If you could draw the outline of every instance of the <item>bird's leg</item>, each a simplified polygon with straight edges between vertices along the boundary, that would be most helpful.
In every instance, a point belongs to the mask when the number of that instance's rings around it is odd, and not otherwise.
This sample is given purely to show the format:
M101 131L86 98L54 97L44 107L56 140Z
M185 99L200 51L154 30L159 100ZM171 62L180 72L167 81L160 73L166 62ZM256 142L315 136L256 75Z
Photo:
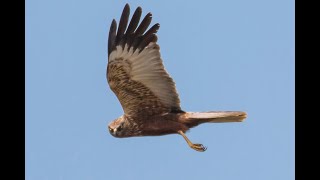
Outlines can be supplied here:
M184 131L179 130L178 133L183 136L183 137L191 148L197 151L204 152L207 148L205 147L201 144L193 144L187 137L183 132Z

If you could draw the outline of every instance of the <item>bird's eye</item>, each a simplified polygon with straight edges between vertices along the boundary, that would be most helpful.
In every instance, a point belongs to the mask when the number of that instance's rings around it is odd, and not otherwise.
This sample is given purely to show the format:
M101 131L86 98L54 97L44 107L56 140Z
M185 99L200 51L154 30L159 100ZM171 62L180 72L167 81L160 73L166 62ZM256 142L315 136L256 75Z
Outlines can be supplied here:
M111 128L109 128L109 130L112 134L114 130Z

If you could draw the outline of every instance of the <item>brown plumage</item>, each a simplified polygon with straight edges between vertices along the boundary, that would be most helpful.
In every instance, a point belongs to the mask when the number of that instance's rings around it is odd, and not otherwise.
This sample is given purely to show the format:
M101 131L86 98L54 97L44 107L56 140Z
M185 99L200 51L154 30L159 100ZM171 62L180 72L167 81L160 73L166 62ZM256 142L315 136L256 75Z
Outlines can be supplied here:
M198 151L204 151L207 149L201 144L193 144L185 135L186 131L193 127L203 123L216 122L240 122L246 118L246 113L238 111L221 111L199 112L185 112L181 110L179 97L173 80L164 68L160 54L160 48L157 42L157 38L156 33L160 26L158 23L154 25L148 30L152 17L151 13L148 13L139 25L142 10L139 6L134 13L128 26L130 10L128 3L126 4L121 16L119 25L117 31L117 24L115 20L112 21L109 33L108 46L108 56L107 79L111 89L116 95L120 102L124 111L124 115L111 122L108 127L111 134L116 137L151 136L156 136L170 134L178 134L182 135L190 147Z

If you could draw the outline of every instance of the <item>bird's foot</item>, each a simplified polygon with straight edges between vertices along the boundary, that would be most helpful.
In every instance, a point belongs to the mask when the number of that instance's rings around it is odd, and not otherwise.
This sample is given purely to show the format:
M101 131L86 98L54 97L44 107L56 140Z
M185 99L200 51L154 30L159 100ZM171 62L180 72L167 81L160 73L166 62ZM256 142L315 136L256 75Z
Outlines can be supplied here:
M197 151L202 152L206 151L207 147L206 147L201 144L189 144L189 146L193 149Z
M180 130L181 131L178 131L179 134L183 136L183 137L191 148L197 151L202 152L206 151L207 147L206 147L201 144L193 144L187 137L184 133L184 132Z

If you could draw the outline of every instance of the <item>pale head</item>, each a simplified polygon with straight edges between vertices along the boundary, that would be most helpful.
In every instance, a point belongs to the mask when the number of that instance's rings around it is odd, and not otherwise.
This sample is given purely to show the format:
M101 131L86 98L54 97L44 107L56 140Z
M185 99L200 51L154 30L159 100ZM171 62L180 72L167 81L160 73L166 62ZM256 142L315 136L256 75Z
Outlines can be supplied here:
M125 116L120 116L120 117L111 122L108 126L108 129L110 133L112 136L120 138L124 137L128 137L132 136L128 133L130 132L127 125L126 120L124 117Z

